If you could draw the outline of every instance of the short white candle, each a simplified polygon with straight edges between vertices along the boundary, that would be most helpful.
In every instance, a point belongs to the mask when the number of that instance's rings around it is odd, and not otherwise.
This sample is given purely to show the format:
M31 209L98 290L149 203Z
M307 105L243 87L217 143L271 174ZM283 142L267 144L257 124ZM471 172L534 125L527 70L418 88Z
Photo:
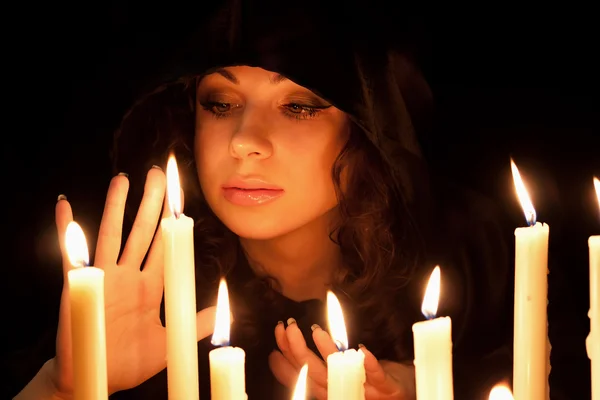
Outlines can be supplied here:
M108 399L107 376L106 343L104 289L104 271L98 268L87 266L89 262L88 248L84 234L80 226L75 222L70 222L66 229L65 240L66 249L71 263L75 268L68 272L68 284L71 321L72 349L73 381L73 400L104 400Z
M243 349L229 346L230 338L230 319L231 319L227 286L225 280L222 279L219 286L215 326L211 342L214 346L224 346L210 351L209 356L210 367L211 399L243 400L247 399L245 387L245 353Z
M511 390L507 386L503 385L496 385L490 392L488 400L514 400Z
M330 290L327 294L327 302L328 320L331 336L340 351L329 355L327 358L327 371L328 376L327 383L328 400L364 400L365 396L364 385L366 378L364 366L364 353L360 350L348 349L348 342L346 329L342 310L338 299Z
M424 297L422 305L422 313L428 320L415 323L412 328L414 340L416 393L418 400L453 400L452 343L451 331L452 327L450 317L444 317L434 318L437 312L441 284L440 267L436 266L431 274Z

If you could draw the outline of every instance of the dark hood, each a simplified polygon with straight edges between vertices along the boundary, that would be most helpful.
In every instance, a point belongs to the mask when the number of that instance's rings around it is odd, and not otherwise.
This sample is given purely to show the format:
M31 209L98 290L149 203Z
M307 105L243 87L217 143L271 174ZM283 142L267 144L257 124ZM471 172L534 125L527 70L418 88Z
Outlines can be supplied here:
M174 120L188 118L187 125L180 130L194 129L191 122L190 91L186 86L186 78L204 75L219 67L239 65L257 66L283 75L302 86L309 88L348 114L380 152L383 160L390 166L395 184L395 196L402 202L397 206L405 208L415 219L417 214L427 215L428 182L417 136L426 134L431 110L431 95L428 85L405 51L401 40L402 22L386 15L386 9L375 12L362 5L360 9L349 4L339 7L333 2L315 5L268 1L231 1L212 13L198 29L174 51L162 74L155 80L125 116L116 134L115 167L143 178L151 164L164 164L164 153L138 162L136 166L119 163L132 154L155 154L168 148L170 142L156 125L163 123L163 130L172 133ZM168 110L164 105L180 103L179 111ZM195 173L186 174L196 180ZM195 185L190 181L188 187Z

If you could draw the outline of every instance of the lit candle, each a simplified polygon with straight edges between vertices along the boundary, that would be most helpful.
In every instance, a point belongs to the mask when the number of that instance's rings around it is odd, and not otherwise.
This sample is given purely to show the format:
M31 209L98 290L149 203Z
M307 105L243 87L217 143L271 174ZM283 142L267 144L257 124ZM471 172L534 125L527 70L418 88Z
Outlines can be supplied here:
M590 321L590 332L587 341L587 350L591 363L592 400L600 400L600 235L590 236L588 241L589 249L589 265L590 287L590 309L589 313ZM594 178L594 186L600 208L600 179Z
M182 213L182 207L179 177L175 159L172 155L168 160L167 171L167 196L171 215L161 220L162 235L164 243L164 294L167 344L167 366L168 396L170 400L191 400L199 398L197 338L194 251L193 234L194 221Z
M328 377L327 382L328 386L327 390L328 400L364 400L365 396L364 389L364 385L366 378L364 366L364 353L360 350L348 349L348 342L346 328L340 302L330 290L327 294L327 304L328 320L331 336L339 351L331 354L327 357L327 373Z
M516 245L515 256L514 328L513 388L515 398L519 400L540 399L547 399L549 395L548 387L549 361L550 346L548 341L547 308L548 241L549 235L549 225L536 222L536 213L515 163L511 159L511 167L516 191L526 217L529 227L517 228L515 232Z
M490 392L489 396L489 400L514 400L511 390L507 386L503 385L496 385Z
M79 225L75 222L70 222L66 229L65 238L66 249L70 262L75 268L68 271L68 284L71 314L72 355L73 375L73 399L78 400L108 400L107 385L106 339L105 320L104 289L104 270L88 266L89 260L88 249L84 233Z
M247 399L245 388L245 353L243 349L236 347L229 346L230 338L230 312L228 292L226 282L222 279L219 286L216 315L215 320L215 326L211 342L214 346L222 346L209 352L210 370L211 394L211 399L243 400Z
M306 400L306 388L307 374L308 366L306 363L301 369L298 378L294 393L292 399L293 400Z
M415 323L412 327L414 339L416 393L418 400L453 400L453 395L452 344L451 317L441 317L435 318L437 312L440 292L440 267L436 266L431 274L424 297L421 310L427 320Z

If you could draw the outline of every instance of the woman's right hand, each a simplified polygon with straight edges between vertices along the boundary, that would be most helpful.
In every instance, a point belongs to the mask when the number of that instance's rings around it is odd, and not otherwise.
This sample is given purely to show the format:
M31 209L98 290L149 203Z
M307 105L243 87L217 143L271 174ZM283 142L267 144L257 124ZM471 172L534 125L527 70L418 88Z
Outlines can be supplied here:
M159 168L152 168L148 173L145 185L143 198L130 235L120 257L122 224L129 183L127 176L122 174L111 179L99 232L95 255L94 266L101 268L105 271L105 309L108 392L112 393L137 386L166 367L166 332L161 322L159 314L163 291L163 251L160 228L156 230L162 211L167 212L164 202L166 180L165 175ZM64 284L62 292L55 358L50 362L49 373L51 381L61 396L68 398L73 390L69 296L68 285ZM59 199L56 208L56 221L65 277L68 271L72 268L65 250L65 231L68 224L73 218L71 207L66 199ZM207 336L213 331L215 308L211 307L197 313L198 340ZM141 265L147 253L147 260L142 270Z

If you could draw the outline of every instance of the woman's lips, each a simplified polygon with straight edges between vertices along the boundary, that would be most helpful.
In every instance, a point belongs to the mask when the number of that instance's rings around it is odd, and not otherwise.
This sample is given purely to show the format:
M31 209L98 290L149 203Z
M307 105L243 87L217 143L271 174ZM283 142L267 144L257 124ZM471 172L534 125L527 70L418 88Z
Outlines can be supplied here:
M265 188L250 189L234 187L223 187L224 198L233 204L243 206L251 206L262 205L280 198L285 192L281 189L263 189Z

